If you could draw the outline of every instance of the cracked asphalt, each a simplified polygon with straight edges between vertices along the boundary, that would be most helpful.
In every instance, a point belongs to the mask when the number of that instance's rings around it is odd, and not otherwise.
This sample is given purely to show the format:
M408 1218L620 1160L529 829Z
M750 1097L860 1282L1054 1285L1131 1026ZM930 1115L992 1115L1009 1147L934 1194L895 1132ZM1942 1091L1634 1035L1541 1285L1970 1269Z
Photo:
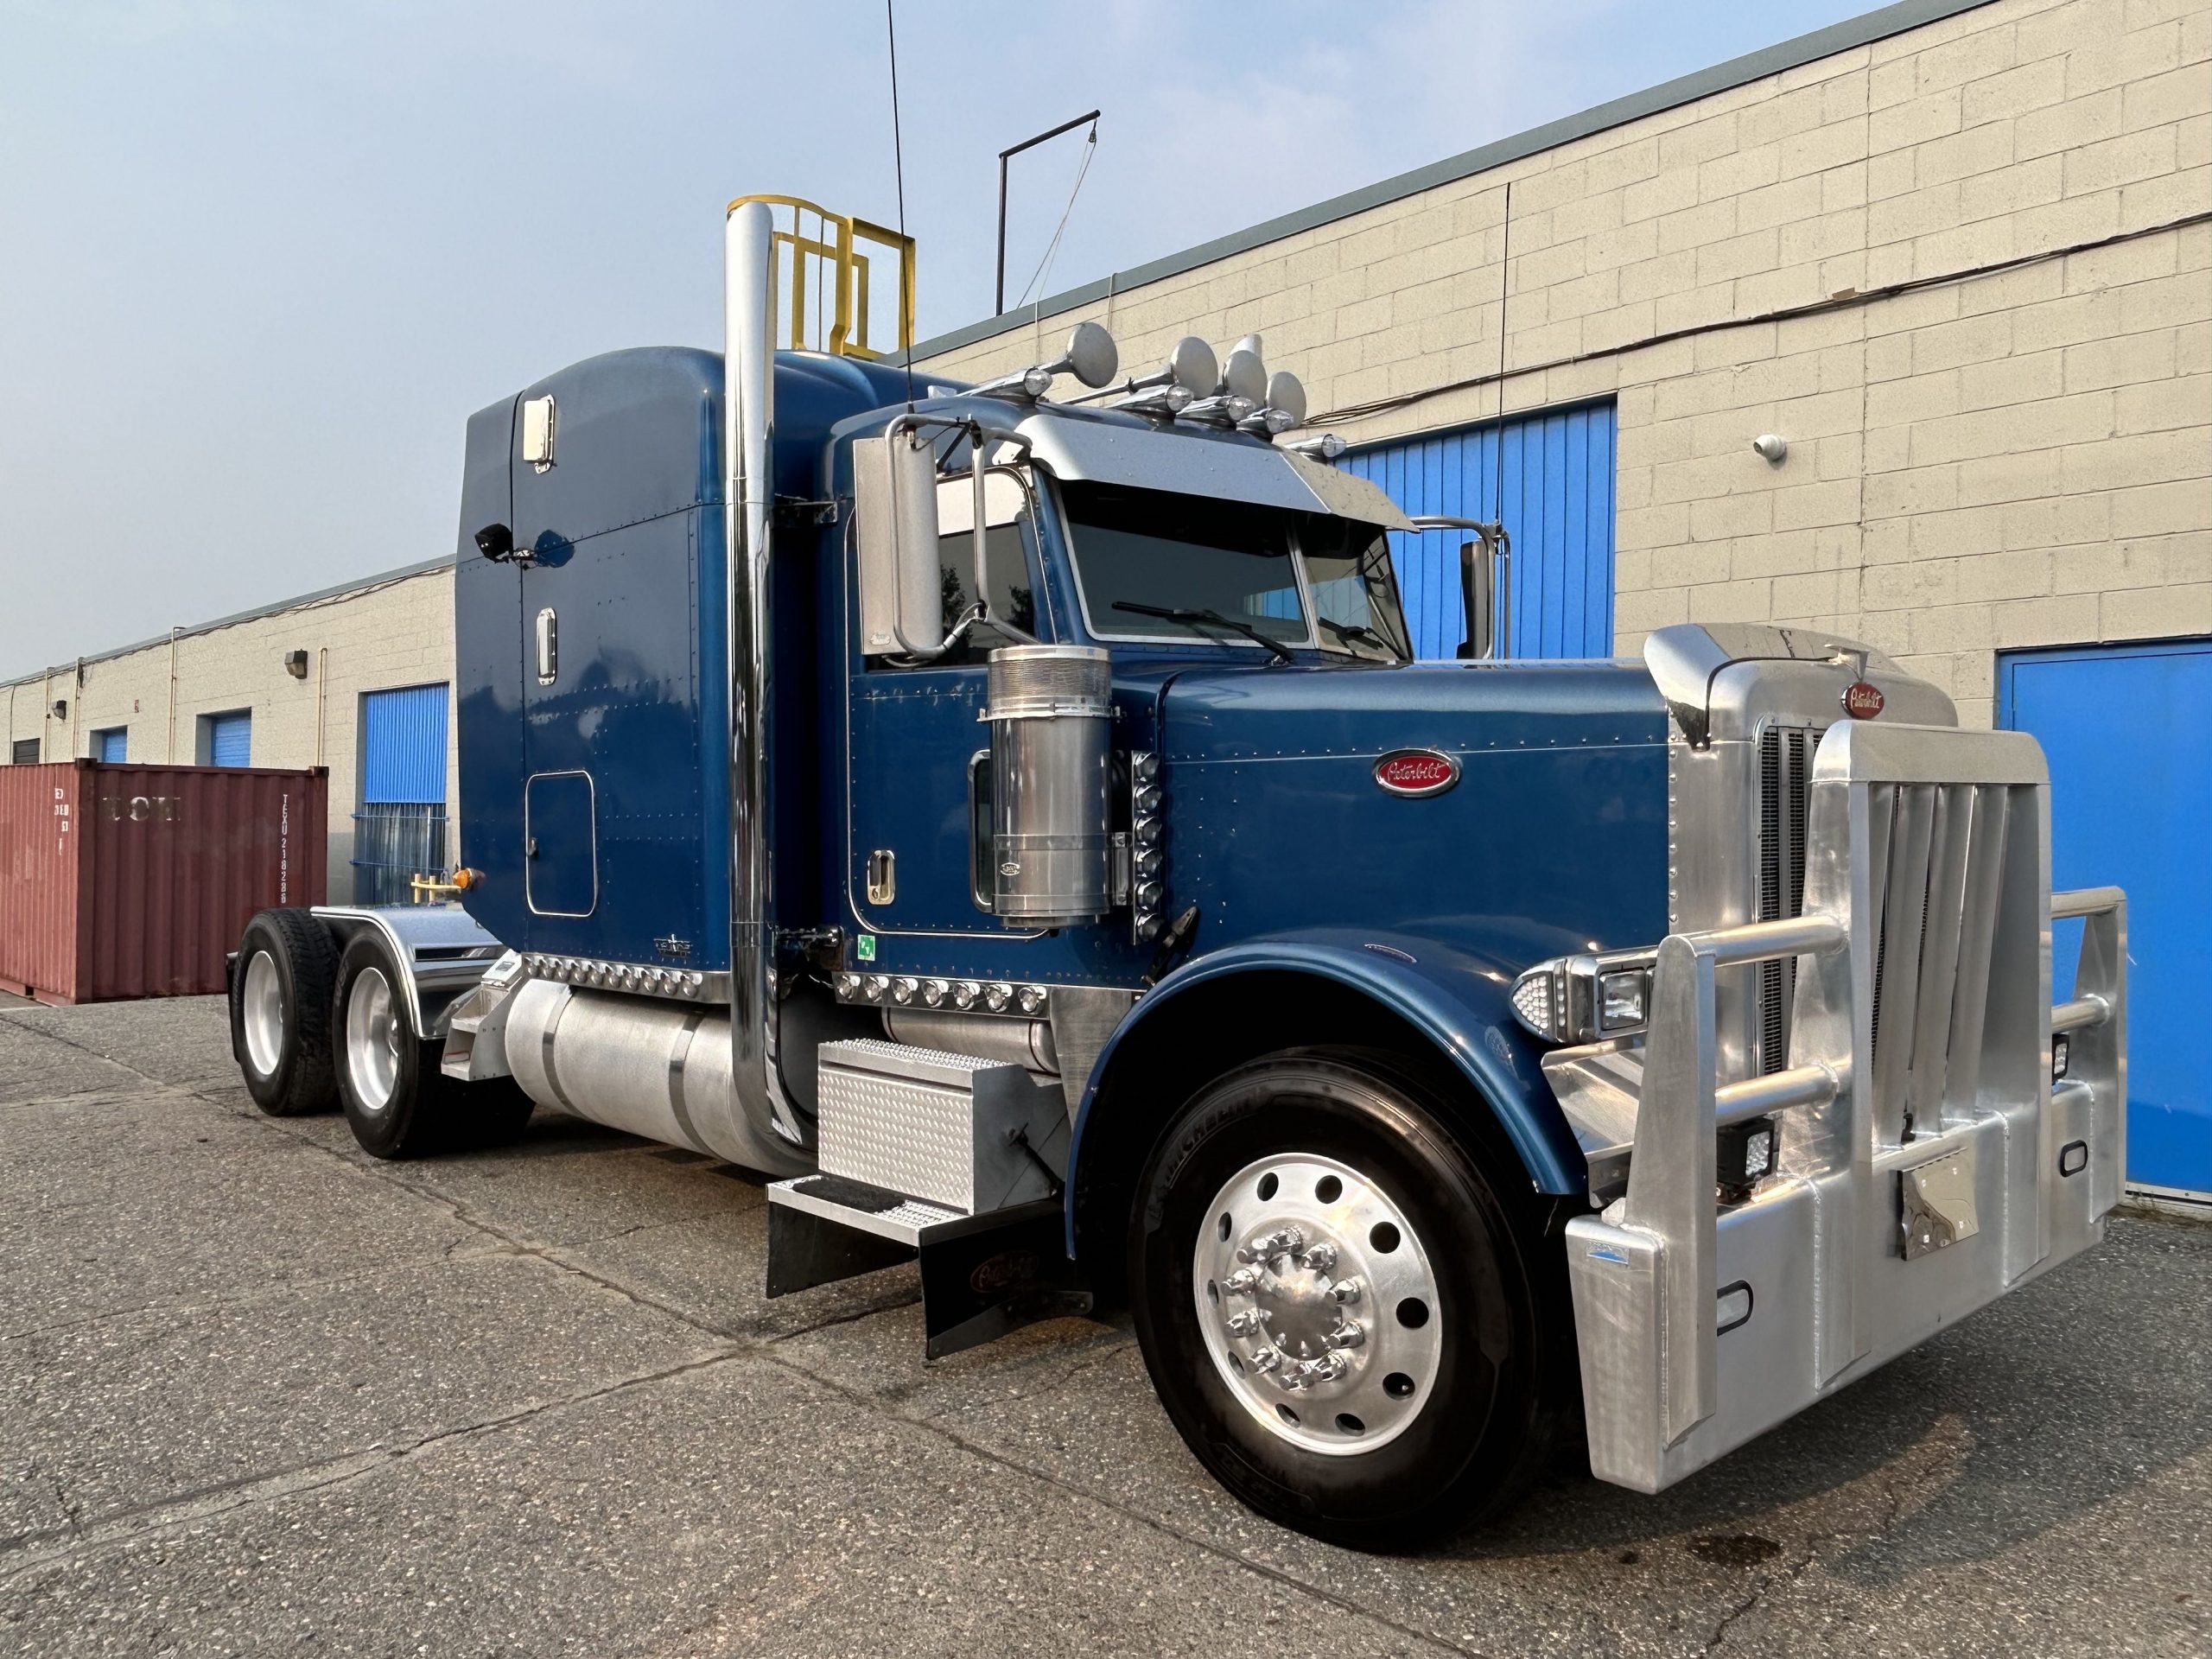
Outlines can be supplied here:
M1566 1461L1514 1515L1422 1557L1365 1558L1274 1529L1229 1502L1185 1454L1154 1402L1125 1325L1065 1320L926 1365L911 1268L766 1303L764 1198L756 1180L711 1162L543 1113L518 1147L417 1165L380 1165L358 1153L340 1118L264 1119L238 1085L213 999L0 1014L0 1654L548 1655L1147 1653L1976 1655L2212 1653L2212 1226L2126 1217L2101 1250L2054 1273L1669 1493L1648 1499L1592 1483Z

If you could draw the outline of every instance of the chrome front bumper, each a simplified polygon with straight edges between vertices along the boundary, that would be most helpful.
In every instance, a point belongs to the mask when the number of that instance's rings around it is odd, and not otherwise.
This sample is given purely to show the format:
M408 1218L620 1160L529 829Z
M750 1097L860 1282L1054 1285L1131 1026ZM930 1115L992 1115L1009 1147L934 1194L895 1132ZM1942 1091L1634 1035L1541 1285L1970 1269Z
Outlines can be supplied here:
M2047 776L2039 748L2024 734L1844 722L1821 740L1811 776L1804 916L1668 939L1658 949L1645 1039L1555 1051L1546 1068L1592 1159L1594 1192L1626 1182L1618 1199L1566 1230L1593 1472L1644 1492L1661 1490L2101 1238L2124 1170L2126 901L2117 888L2050 895ZM1716 976L1777 958L1800 963L1788 1066L1770 1075L1723 1083L1717 1077ZM1741 1203L1716 1200L1716 1137L1727 1124L1771 1119L1777 1166ZM2087 918L2074 1000L2051 1006L2051 921ZM2067 1077L2051 1082L2053 1033L2069 1037Z

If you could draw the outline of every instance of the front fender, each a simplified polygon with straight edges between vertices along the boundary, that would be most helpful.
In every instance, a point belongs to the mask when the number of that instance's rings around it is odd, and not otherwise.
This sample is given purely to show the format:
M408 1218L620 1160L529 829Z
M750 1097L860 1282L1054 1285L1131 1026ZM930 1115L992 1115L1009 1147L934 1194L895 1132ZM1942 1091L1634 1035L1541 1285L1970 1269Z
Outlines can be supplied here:
M1535 1190L1554 1195L1581 1194L1586 1189L1586 1161L1541 1070L1541 1047L1515 1019L1508 1003L1512 976L1501 964L1430 938L1384 931L1318 929L1249 939L1196 959L1170 975L1140 1001L1099 1054L1078 1109L1071 1145L1067 1189L1069 1249L1075 1249L1076 1198L1082 1186L1082 1160L1101 1084L1110 1075L1117 1053L1145 1023L1180 997L1236 975L1260 971L1310 975L1355 991L1407 1022L1452 1064L1489 1106L1517 1153Z

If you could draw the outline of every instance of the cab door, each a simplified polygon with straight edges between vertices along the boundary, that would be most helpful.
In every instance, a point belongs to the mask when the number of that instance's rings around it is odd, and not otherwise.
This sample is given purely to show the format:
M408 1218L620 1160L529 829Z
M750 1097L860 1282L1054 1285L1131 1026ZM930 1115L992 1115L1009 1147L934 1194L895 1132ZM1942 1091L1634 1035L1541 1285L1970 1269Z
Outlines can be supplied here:
M850 909L863 931L877 935L1013 937L978 903L977 772L989 747L985 710L988 652L1031 633L1042 641L1053 638L1029 482L1017 468L1000 468L987 478L986 506L991 613L1022 632L987 623L976 625L956 649L931 664L860 658L855 615L850 645L849 818L846 855ZM964 477L939 484L941 591L948 630L969 612L974 601L973 485Z

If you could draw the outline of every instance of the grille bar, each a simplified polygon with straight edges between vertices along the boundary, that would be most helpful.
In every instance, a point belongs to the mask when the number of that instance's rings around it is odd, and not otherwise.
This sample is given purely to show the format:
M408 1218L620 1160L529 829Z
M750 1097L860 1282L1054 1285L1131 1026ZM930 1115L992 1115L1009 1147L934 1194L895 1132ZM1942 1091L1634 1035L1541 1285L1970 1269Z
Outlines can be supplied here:
M1794 918L1802 914L1806 863L1807 797L1809 756L1820 736L1819 729L1769 725L1760 733L1758 754L1760 800L1756 921ZM1764 962L1757 969L1757 1000L1754 1013L1757 1072L1769 1076L1785 1068L1798 964L1793 960Z

